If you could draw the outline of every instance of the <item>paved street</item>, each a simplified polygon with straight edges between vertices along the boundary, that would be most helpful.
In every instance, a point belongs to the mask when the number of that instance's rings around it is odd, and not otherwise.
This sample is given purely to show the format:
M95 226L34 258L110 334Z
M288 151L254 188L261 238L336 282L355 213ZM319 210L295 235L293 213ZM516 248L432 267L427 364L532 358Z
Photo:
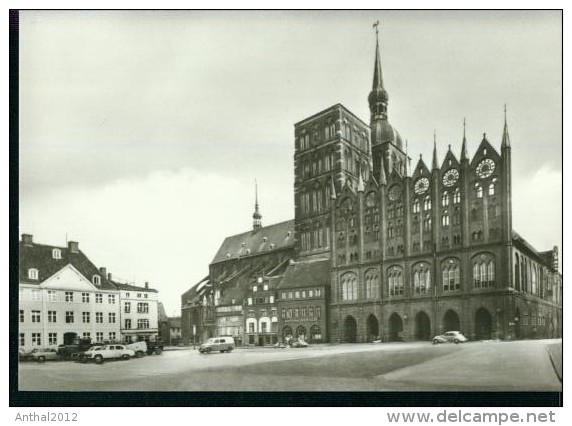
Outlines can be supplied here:
M24 363L19 364L19 390L88 391L92 390L127 391L212 391L216 390L287 391L412 391L438 390L453 391L459 390L486 391L561 391L561 385L547 351L547 345L561 342L553 340L536 340L513 342L472 342L460 345L446 344L435 346L425 342L319 346L297 349L283 349L263 348L238 349L231 353L203 355L194 350L180 350L166 351L160 356L153 356L127 361L109 361L101 365L70 362Z

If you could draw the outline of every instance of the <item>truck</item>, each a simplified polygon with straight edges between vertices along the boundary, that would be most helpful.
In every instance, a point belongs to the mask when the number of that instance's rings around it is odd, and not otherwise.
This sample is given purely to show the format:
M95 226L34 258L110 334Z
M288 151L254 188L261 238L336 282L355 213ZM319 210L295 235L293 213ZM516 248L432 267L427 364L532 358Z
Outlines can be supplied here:
M147 348L147 352L146 350L147 355L153 355L151 354L161 355L164 349L164 342L160 340L153 340L155 341L148 340L150 341L145 341Z
M65 343L58 346L57 352L62 358L67 359L75 358L93 346L98 345L97 343L92 343L90 338L76 338L70 343Z

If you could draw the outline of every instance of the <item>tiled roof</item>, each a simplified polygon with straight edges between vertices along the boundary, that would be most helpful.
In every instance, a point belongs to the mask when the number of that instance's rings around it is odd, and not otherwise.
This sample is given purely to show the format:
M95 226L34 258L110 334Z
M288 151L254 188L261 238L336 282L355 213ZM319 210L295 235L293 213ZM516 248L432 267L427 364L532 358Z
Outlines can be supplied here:
M331 268L329 259L321 259L319 260L302 262L289 265L278 288L281 289L294 288L306 286L330 286L330 272Z
M512 238L514 243L524 249L530 254L537 257L540 260L546 262L546 256L544 256L540 253L529 243L515 231L513 229L512 234ZM551 266L549 261L547 266Z
M197 283L195 284L181 296L183 306L191 303L195 303L200 301L202 291L205 287L209 285L209 277L207 276Z
M39 284L52 276L66 266L70 264L82 274L87 279L93 283L92 277L97 274L100 278L100 285L94 284L97 288L113 290L116 289L114 285L98 269L87 257L80 249L78 252L73 252L67 247L61 247L32 243L27 245L20 241L19 250L19 283ZM28 278L28 270L32 268L38 269L38 280L33 280ZM54 249L59 249L61 253L61 259L54 259L52 254Z
M211 264L237 258L255 255L275 250L292 247L294 246L294 221L290 220L260 228L257 232L251 231L228 237L223 242Z
M125 290L143 292L149 292L158 293L158 290L139 286L135 286L130 284L121 283L113 280L110 281L120 290Z

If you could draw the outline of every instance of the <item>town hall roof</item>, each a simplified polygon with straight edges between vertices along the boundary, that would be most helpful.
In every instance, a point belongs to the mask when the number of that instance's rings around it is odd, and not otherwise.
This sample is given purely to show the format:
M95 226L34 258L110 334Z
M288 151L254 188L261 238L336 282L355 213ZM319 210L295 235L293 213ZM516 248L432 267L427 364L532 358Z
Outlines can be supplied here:
M331 269L330 259L320 259L318 260L306 261L293 263L289 265L278 288L283 289L294 288L306 286L330 286L330 267Z

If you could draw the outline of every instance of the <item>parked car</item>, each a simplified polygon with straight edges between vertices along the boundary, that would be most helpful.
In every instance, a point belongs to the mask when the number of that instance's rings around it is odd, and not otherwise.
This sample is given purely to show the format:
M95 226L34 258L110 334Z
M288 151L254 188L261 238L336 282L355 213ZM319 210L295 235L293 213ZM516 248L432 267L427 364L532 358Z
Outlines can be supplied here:
M220 337L210 338L199 347L199 353L210 353L214 351L218 351L222 353L226 352L230 353L235 347L234 337L224 337Z
M299 340L292 342L291 347L294 348L301 348L308 347L308 343L302 340Z
M54 360L61 359L61 358L56 349L53 349L49 348L47 349L41 349L31 353L31 359L36 362L41 363L45 362L47 360Z
M446 343L451 342L456 344L461 343L468 341L468 340L461 332L457 331L448 331L443 334L435 336L433 339L433 344Z
M99 364L103 363L107 359L120 359L127 360L136 355L134 350L128 349L125 345L115 344L110 344L112 345L94 346L92 347L80 355L80 360L84 362L91 360L95 361L95 363Z
M20 362L31 361L33 360L33 354L41 350L39 349L33 349L30 351L28 351L22 348L20 348L18 354L18 359Z

